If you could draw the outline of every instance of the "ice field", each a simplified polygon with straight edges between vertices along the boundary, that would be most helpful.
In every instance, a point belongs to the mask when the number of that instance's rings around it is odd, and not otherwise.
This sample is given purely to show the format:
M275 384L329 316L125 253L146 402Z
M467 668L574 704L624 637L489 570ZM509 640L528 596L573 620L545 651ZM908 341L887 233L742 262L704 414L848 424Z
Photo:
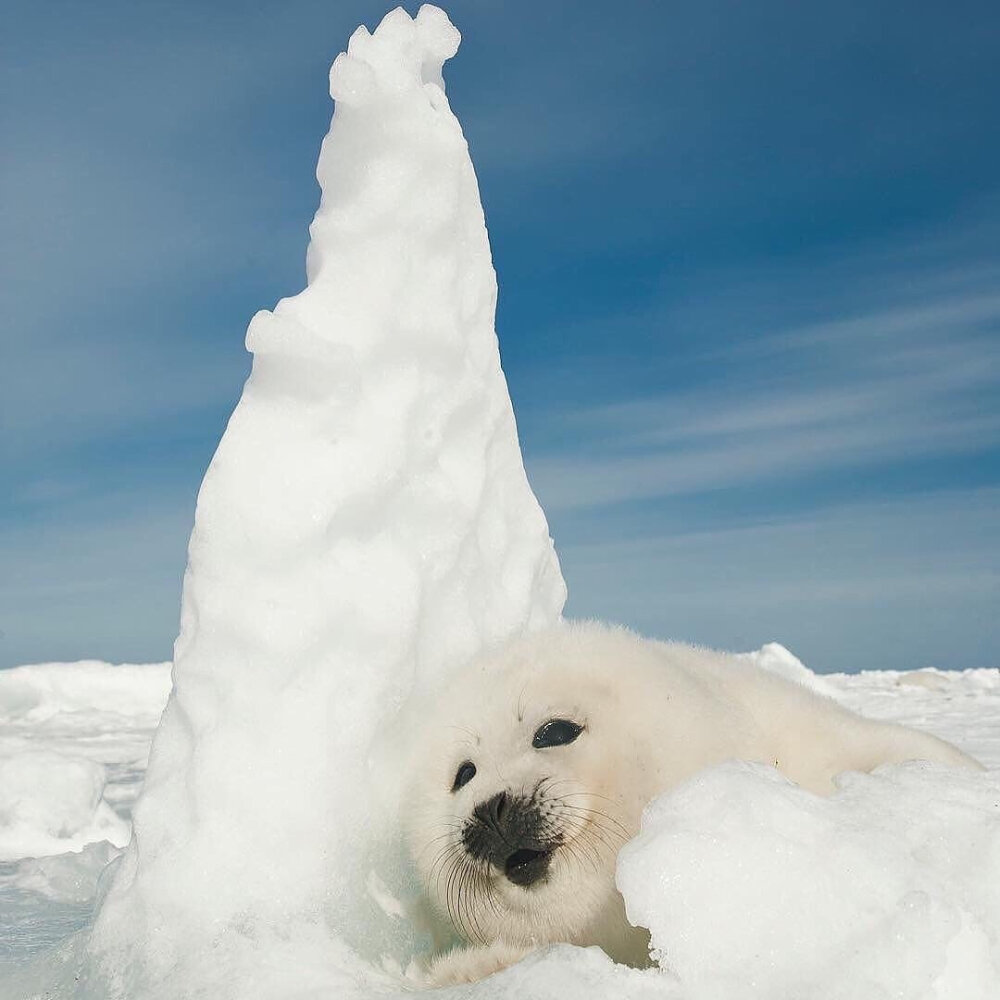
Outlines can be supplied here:
M991 997L996 986L1000 901L1000 670L885 672L815 676L777 646L753 655L763 664L801 681L872 717L918 726L959 745L993 769L987 779L952 774L928 775L911 766L887 769L875 779L856 775L830 804L802 793L798 801L765 775L717 769L658 807L660 832L674 853L683 847L685 863L670 870L674 890L683 893L662 945L670 957L672 940L683 942L690 986L656 972L612 974L602 956L571 948L508 971L477 990L479 996L555 996L559 981L621 991L613 995L674 997L783 997L778 977L798 977L794 997ZM89 921L100 871L124 842L155 726L169 690L169 664L130 666L85 663L29 666L0 673L0 773L20 778L0 800L0 997L28 997L42 978L31 963L49 964L49 949ZM116 814L118 847L102 840L82 847L84 841L103 835L95 820L109 810ZM726 897L742 875L740 906L718 899L717 878L725 877ZM969 982L944 980L935 988L949 953L958 977L965 961ZM70 812L65 789L80 787L80 773L92 776ZM798 838L799 869L788 872L788 840ZM981 891L982 939L973 931L975 895ZM756 963L759 986L748 985L746 971ZM288 996L305 995L290 972ZM21 788L19 808L11 810L11 788ZM807 908L790 918L787 908L796 901ZM372 985L369 996L385 995L385 986ZM726 807L712 815L722 795ZM668 810L678 811L671 829Z
M419 754L418 729L407 708L453 678L483 648L559 620L567 593L547 524L525 475L494 328L497 287L478 187L466 142L445 95L442 67L461 37L441 9L425 5L415 18L397 9L372 33L360 27L330 71L335 113L316 168L323 196L310 230L306 289L253 316L245 339L254 367L198 493L173 666L35 665L0 673L0 1000L307 1000L405 996L417 987L408 970L430 953L430 937L408 914L418 890L398 832L400 754ZM994 1000L1000 991L1000 676L998 670L816 677L780 645L746 655L873 716L924 726L982 760L991 770L959 772L913 763L845 777L837 795L819 800L758 765L735 762L705 772L650 805L640 834L620 855L617 880L632 920L649 929L660 969L617 967L598 950L556 946L450 996L801 1000Z

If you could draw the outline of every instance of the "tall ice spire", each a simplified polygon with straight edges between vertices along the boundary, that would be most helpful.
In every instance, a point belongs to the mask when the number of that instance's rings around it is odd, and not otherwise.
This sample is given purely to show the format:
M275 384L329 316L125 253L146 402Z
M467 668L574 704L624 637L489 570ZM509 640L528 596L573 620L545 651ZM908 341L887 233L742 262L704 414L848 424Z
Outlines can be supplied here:
M317 165L323 199L311 227L307 289L254 316L246 336L254 367L201 487L185 579L172 694L154 742L132 843L114 874L90 939L90 981L111 996L182 996L236 953L280 955L311 934L330 934L329 959L335 966L365 881L357 875L372 831L370 761L387 727L413 688L430 684L489 644L558 619L566 593L543 514L526 480L494 330L496 284L477 183L462 132L445 95L441 69L461 39L442 10L424 5L414 19L400 8L388 14L373 34L359 27L330 72L336 110ZM264 972L253 984L219 983L213 997L263 995Z

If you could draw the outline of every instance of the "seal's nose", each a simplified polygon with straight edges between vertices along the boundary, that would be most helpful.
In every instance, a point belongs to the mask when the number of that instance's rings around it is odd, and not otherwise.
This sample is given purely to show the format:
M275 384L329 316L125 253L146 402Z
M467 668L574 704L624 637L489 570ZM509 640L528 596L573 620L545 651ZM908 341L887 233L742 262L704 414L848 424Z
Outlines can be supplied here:
M531 885L547 874L551 855L551 850L538 850L526 848L520 848L509 856L505 861L504 872L507 878L515 884L526 887Z
M477 807L476 812L481 813L481 817L498 825L502 823L504 815L507 810L508 800L507 792L500 792L485 803Z
M462 838L465 849L474 858L485 861L504 874L512 883L526 887L538 881L547 874L554 845L545 842L542 817L533 799L503 791L475 806L463 830Z

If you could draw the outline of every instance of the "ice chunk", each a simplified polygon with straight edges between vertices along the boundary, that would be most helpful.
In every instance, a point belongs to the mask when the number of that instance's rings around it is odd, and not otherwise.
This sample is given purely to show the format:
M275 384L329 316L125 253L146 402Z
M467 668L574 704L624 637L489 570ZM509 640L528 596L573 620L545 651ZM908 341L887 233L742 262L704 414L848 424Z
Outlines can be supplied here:
M56 809L92 809L95 825L82 820L73 836L34 836L19 822L22 833L14 838L10 822L0 837L6 857L81 849L82 844L111 832L116 843L124 843L128 837L127 819L145 767L151 731L158 721L170 688L170 664L116 666L94 661L37 664L0 671L0 760L23 762L9 765L23 774L24 760L33 761L32 774L41 767L45 776L24 792L34 799L34 816ZM41 748L52 753L45 764L37 757L21 757ZM126 823L124 827L106 814L108 805ZM55 800L55 805L45 806L39 797ZM91 799L94 787L103 789L97 799ZM23 802L17 811L23 815Z
M316 168L323 196L311 229L306 290L253 317L247 335L253 370L202 485L189 552L172 692L152 747L144 792L134 812L134 841L120 860L88 945L87 991L105 997L265 995L265 983L319 983L338 996L372 963L402 961L413 951L410 926L396 915L409 886L395 841L396 771L389 758L399 710L414 687L434 682L485 646L558 619L566 593L544 518L525 477L494 329L496 285L477 183L462 132L444 94L441 68L460 38L442 11L425 5L414 19L398 8L371 34L360 28L330 74L337 107Z
M880 768L871 774L846 773L835 796L821 799L791 784L770 767L734 762L712 769L651 804L644 815L641 834L619 854L618 880L631 921L651 929L653 949L663 966L679 978L684 996L704 1000L771 1000L776 997L848 998L889 996L911 1000L986 1000L997 995L1000 968L1000 776L915 763Z
M107 839L86 844L80 851L47 856L25 858L18 863L8 881L21 892L36 894L57 903L88 904L93 902L97 889L98 880L109 863L119 852L118 848Z
M105 840L122 847L129 838L129 824L120 819L103 797L105 782L104 768L92 761L47 750L27 750L0 759L0 860L51 855L66 851L77 851L92 842Z

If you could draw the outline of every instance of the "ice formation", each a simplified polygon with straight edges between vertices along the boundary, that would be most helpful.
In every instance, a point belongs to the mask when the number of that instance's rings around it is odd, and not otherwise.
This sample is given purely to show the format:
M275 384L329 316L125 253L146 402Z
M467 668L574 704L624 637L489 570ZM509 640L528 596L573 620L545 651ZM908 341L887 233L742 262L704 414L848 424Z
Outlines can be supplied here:
M89 843L106 840L120 847L128 841L129 828L104 798L105 774L101 765L82 757L47 751L26 751L0 761L0 860L19 858L29 855L46 856L80 849Z
M119 733L125 728L144 728L157 723L170 687L170 664L114 665L98 661L82 661L71 663L46 663L13 668L0 672L0 721L4 726L4 733L12 736L20 730L36 735L39 727L54 727L68 739L73 738L72 721L75 713L85 713L91 728L96 718L103 717L110 732Z
M51 855L82 849L85 845L105 840L122 847L129 839L129 825L119 814L130 806L145 764L149 731L157 722L170 686L168 665L116 666L90 661L72 664L40 664L0 671L0 860Z
M1000 773L964 772L917 762L840 776L838 793L828 799L811 795L763 765L734 762L705 772L647 807L640 834L619 855L618 880L631 920L651 929L653 951L684 987L681 996L698 1000L904 998L908 1000L991 1000L1000 990Z
M384 938L401 935L366 886L398 887L389 826L379 809L391 790L392 773L375 764L413 685L430 683L489 643L555 620L566 594L544 517L526 481L494 329L496 284L475 174L462 132L445 96L440 67L459 45L459 34L441 10L425 5L414 19L398 8L372 34L360 27L332 67L329 86L337 107L316 168L323 198L310 230L306 290L253 317L246 337L254 368L200 489L175 652L174 688L153 746L131 845L117 868L89 942L89 988L108 997L174 995L202 987L215 966L240 960L260 967L215 984L215 996L245 996L265 980L264 938L287 957L323 941L326 961L357 969L347 946L376 961Z

